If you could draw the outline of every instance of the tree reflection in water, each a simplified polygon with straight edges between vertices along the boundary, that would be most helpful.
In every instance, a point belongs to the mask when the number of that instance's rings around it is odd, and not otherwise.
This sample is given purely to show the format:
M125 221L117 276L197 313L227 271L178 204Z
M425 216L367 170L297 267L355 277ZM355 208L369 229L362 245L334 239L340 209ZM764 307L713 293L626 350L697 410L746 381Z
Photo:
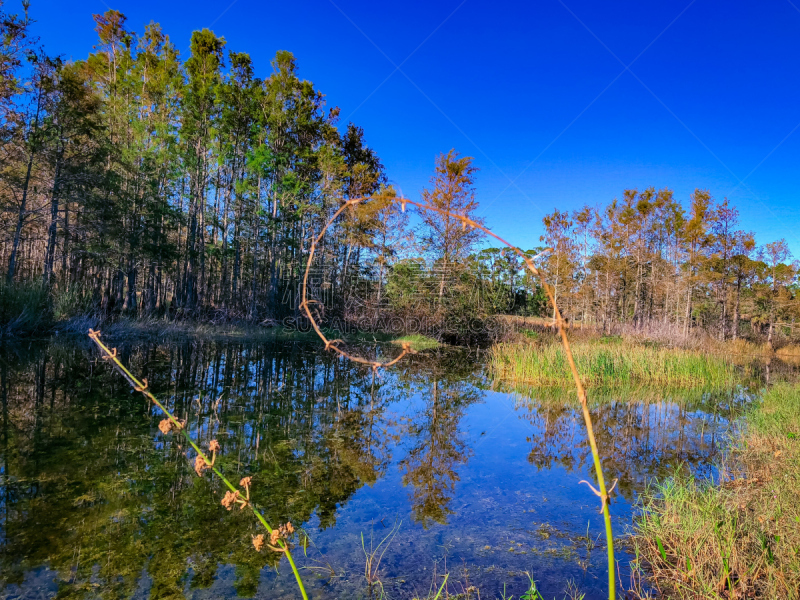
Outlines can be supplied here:
M92 363L86 350L52 345L24 351L5 349L0 366L2 409L0 448L2 471L2 542L0 563L4 584L21 584L27 572L45 565L57 574L61 596L97 591L105 597L130 597L146 572L152 597L181 595L186 585L201 589L212 584L220 564L235 564L237 593L252 596L265 566L277 563L277 555L253 552L249 536L257 530L251 517L220 508L217 487L211 478L194 478L178 441L157 434L157 414L104 366ZM337 511L363 484L372 484L385 473L390 460L384 411L390 396L367 372L288 343L278 347L204 343L186 343L161 347L150 345L121 349L124 361L147 377L154 392L166 401L202 444L217 438L224 447L219 459L224 471L253 476L253 498L273 522L306 523L315 513L322 529L335 526Z
M452 379L440 373L432 373L430 377L418 382L416 391L422 400L422 408L404 423L401 435L411 440L411 448L400 462L404 485L412 485L411 500L414 519L426 528L433 522L446 524L447 515L453 513L449 506L459 477L456 470L459 465L466 462L470 452L460 425L466 407L480 399L479 390L463 380Z
M619 479L619 490L629 500L651 480L671 476L679 466L696 473L710 473L714 464L714 458L720 449L720 438L729 434L737 419L753 398L744 388L725 392L683 391L673 396L668 390L640 389L624 391L602 390L589 395L595 400L593 416L596 421L595 431L604 464L612 478ZM567 395L551 390L526 390L526 395L518 396L517 408L537 433L528 437L530 445L529 462L541 469L549 469L557 464L569 471L580 471L591 457L577 405Z

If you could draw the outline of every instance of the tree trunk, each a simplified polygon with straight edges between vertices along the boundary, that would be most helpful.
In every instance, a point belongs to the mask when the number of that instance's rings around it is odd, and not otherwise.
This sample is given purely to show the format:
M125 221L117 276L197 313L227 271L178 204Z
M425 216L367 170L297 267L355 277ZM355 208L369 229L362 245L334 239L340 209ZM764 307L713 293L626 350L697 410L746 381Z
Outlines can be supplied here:
M68 284L67 276L69 269L69 249L70 239L69 216L69 200L65 200L64 209L63 239L61 273L62 281Z
M775 289L773 292L770 304L769 321L768 336L767 340L768 344L771 349L773 348L773 336L775 316Z
M693 287L690 283L687 289L686 308L684 326L683 336L687 338L690 330L691 311L692 309L692 299Z
M42 92L40 87L37 97L37 106L31 133L29 137L31 144L22 195L11 255L9 261L9 267L7 275L7 282L11 283L15 276L17 257L22 228L25 220L27 199L31 176L32 166L36 152L36 140L38 133L38 122L41 110L42 102Z
M726 282L723 276L722 285L722 304L721 327L721 340L725 342L727 331L727 291Z
M16 269L17 256L22 229L26 215L27 196L28 192L34 155L34 151L31 150L27 166L22 195L11 253L9 262L9 266L7 276L7 281L9 284L13 281Z
M48 232L48 240L44 268L44 274L43 278L45 286L51 286L52 284L55 251L57 234L58 212L58 208L59 202L58 198L62 157L62 151L60 148L57 155L53 187L51 198L51 217Z
M258 224L256 224L255 231L255 242L253 254L252 280L251 299L248 314L248 318L251 320L255 319L256 313L257 283L257 265L259 234L259 229Z
M737 279L736 294L732 327L732 339L734 340L738 339L739 324L740 312L740 297L741 279Z

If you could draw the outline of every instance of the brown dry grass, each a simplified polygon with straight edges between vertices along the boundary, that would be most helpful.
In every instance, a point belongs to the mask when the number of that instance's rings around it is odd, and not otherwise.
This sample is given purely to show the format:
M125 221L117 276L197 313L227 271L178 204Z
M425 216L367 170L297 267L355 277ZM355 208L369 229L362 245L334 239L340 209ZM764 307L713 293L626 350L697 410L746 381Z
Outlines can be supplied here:
M778 349L776 352L776 356L785 362L796 365L800 363L800 345L794 344L790 344Z

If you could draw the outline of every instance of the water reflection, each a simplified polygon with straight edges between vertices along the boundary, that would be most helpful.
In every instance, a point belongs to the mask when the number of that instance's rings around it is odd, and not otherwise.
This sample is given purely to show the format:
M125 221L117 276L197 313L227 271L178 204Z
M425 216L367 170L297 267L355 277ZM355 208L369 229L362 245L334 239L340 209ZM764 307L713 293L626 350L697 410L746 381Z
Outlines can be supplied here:
M303 527L313 544L299 555L316 598L357 597L364 592L361 533L380 533L394 521L405 523L383 562L382 578L401 599L429 585L434 561L443 557L470 571L470 580L491 595L524 579L522 570L532 570L558 595L568 577L577 578L589 598L602 596L602 564L593 565L579 544L589 518L590 534L601 527L590 492L576 486L590 468L580 414L562 397L533 399L487 391L480 363L465 352L444 351L402 362L398 369L380 376L301 343L184 343L121 346L122 359L143 376L203 445L216 438L222 445L220 468L234 476L253 476L253 498L273 524L288 521ZM219 484L208 475L197 479L180 439L158 433L159 414L84 347L64 343L0 348L0 476L0 595L38 597L295 597L294 583L283 568L276 575L277 556L253 551L250 539L258 530L250 514L221 508ZM631 501L647 480L683 462L701 469L718 449L718 437L747 400L742 393L719 398L707 395L670 401L642 396L637 402L604 400L595 407L596 432L610 473L619 478L623 499L614 508L619 524L628 520Z
M598 393L592 411L595 434L608 478L619 479L619 489L629 501L649 481L670 476L681 465L701 476L712 475L715 456L720 450L722 441L729 438L736 420L751 401L751 396L745 387L727 392L682 392L676 395L660 391L661 398L654 397L654 390L628 391L623 394L607 391ZM539 469L550 469L558 465L569 471L586 469L592 460L588 442L585 438L582 413L575 404L557 400L538 400L536 390L529 390L531 397L521 396L516 404L536 433L526 438L531 446L528 460Z
M403 475L403 485L412 485L411 502L414 518L426 528L433 523L446 524L447 515L452 513L450 505L458 479L457 468L466 461L470 452L460 422L467 407L481 398L479 391L465 382L442 377L439 373L434 375L433 380L422 383L416 391L425 400L417 413L412 417L405 418L400 435L411 440L411 446L399 464Z

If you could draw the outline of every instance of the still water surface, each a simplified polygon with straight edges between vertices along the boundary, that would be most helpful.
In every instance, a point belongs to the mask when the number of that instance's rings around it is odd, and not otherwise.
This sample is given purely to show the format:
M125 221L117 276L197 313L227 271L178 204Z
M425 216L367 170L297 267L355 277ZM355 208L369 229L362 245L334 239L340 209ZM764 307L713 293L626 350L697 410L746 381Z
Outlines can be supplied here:
M313 599L369 597L364 579L365 553L385 539L378 577L388 598L423 596L448 570L450 594L476 585L484 599L525 592L528 571L546 597L560 596L571 579L588 599L605 597L605 551L598 500L580 479L592 480L591 457L571 391L552 390L524 395L492 389L480 353L449 349L424 353L380 375L322 352L319 345L300 342L241 343L185 341L120 345L123 361L149 380L152 390L183 418L202 445L216 438L223 446L219 464L232 480L252 475L254 499L272 524L290 521L309 535L309 547L294 549ZM209 475L197 478L179 438L159 434L160 413L126 385L87 345L44 343L0 348L0 598L176 598L298 598L291 571L272 554L254 552L250 536L260 532L251 513L221 507L221 485ZM616 534L622 536L629 526L637 496L653 478L666 476L680 465L712 477L714 457L750 397L741 390L724 393L676 393L648 390L602 393L593 414L607 475L620 480L612 506ZM630 557L623 546L617 553L624 586Z

